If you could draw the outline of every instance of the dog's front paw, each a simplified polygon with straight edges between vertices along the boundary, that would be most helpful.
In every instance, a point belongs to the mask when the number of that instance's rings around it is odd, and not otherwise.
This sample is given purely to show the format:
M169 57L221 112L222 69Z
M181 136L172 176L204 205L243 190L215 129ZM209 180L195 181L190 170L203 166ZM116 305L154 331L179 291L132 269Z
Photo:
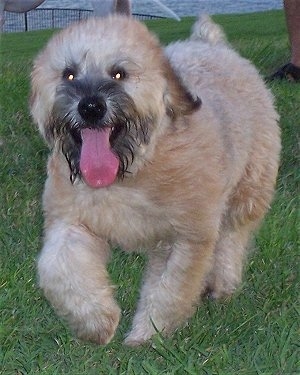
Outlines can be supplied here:
M152 336L158 333L165 335L167 335L173 331L176 327L176 325L172 325L172 320L162 316L162 314L156 314L155 316L155 311L152 311L152 315L148 310L142 309L137 312L133 320L132 329L127 335L124 341L125 344L131 346L136 346L141 345L150 340ZM149 317L153 316L153 318Z
M124 343L129 346L136 346L141 345L148 341L156 332L156 331L153 325L150 322L146 324L134 327L132 329L125 338Z
M70 325L77 337L82 340L87 341L93 342L97 344L104 345L110 342L115 333L117 327L119 322L120 316L120 309L114 301L111 301L111 303L107 304L99 309L92 310L89 306L88 311L81 311L79 315L74 311L72 315L67 318Z
M62 294L62 291L55 291L44 288L44 293L53 306L56 312L62 319L68 323L71 329L79 339L96 343L102 345L108 344L114 335L120 319L120 309L114 299L110 296L111 292L110 288L104 288L92 297L87 295L85 298L69 290L68 293Z
M70 326L76 335L81 339L101 344L107 344L113 336L118 325L120 316L120 310L114 299L114 287L110 284L105 266L108 249L107 243L93 235L84 227L57 222L47 229L46 240L38 262L39 284L45 295L56 311Z
M111 292L110 288L104 288L92 297L88 296L83 297L72 291L68 290L68 293L63 294L61 290L50 290L49 287L44 289L44 293L53 306L56 312L62 319L68 323L71 329L79 339L96 343L102 345L108 344L114 335L120 319L120 309L117 304L111 296Z

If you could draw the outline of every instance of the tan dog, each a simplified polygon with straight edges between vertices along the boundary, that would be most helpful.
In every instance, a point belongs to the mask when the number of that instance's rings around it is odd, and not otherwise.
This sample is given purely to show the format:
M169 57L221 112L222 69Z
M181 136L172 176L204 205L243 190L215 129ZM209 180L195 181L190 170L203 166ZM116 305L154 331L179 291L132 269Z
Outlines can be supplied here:
M170 45L164 51L154 36L139 22L119 15L102 19L91 19L72 26L54 36L36 60L32 76L31 113L52 150L48 165L48 176L44 192L45 228L44 246L38 262L40 285L59 315L66 319L78 337L103 344L110 342L118 325L120 313L106 269L110 244L117 244L125 250L146 249L149 260L132 329L124 342L133 345L145 342L158 330L168 334L192 314L201 294L208 290L216 298L231 294L240 283L243 263L250 234L257 227L267 210L272 199L277 172L280 147L279 131L272 97L253 66L226 45L221 30L207 18L197 21L191 39Z

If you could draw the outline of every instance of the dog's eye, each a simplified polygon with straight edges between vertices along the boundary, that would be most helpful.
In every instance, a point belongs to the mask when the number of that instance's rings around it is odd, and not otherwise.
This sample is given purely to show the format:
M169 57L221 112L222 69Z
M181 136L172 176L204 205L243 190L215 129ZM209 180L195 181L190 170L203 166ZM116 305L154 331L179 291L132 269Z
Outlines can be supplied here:
M114 80L119 80L117 81L124 80L127 76L127 74L125 70L123 69L114 69L113 71L112 69L111 76Z
M75 72L74 70L70 68L66 68L63 73L63 77L65 80L72 81L75 79Z

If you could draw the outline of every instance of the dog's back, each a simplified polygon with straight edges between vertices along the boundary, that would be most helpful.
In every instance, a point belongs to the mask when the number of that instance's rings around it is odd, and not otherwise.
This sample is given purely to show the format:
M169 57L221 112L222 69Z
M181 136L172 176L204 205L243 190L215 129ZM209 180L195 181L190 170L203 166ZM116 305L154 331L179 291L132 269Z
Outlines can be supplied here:
M228 168L232 177L232 183L236 184L244 170L249 160L249 154L253 153L252 149L264 139L274 138L273 143L268 145L264 142L263 148L267 147L266 153L269 155L271 148L277 163L277 157L280 146L277 123L279 118L274 106L274 101L271 92L267 89L256 68L248 61L235 52L226 40L225 35L220 27L211 21L209 17L203 16L195 23L190 38L182 42L176 42L169 45L165 51L174 69L181 78L183 83L193 95L202 98L202 108L194 114L194 121L198 123L198 127L205 127L210 121L210 113L214 113L216 129L223 140L228 160Z

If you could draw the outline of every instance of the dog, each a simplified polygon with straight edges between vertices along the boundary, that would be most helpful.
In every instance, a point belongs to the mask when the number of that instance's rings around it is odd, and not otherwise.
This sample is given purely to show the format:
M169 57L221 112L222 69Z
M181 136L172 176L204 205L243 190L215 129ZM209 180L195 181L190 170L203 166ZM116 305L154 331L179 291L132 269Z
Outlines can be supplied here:
M280 132L273 98L254 66L230 47L221 28L206 17L199 17L188 40L175 42L164 48L146 26L130 17L112 15L105 18L93 18L76 23L54 36L35 60L31 78L30 113L51 150L47 168L48 173L43 196L44 218L44 244L37 263L40 287L60 317L66 320L79 339L106 345L112 338L120 320L120 309L114 297L114 289L106 269L111 247L117 245L126 251L146 251L148 261L132 326L125 339L127 345L138 345L147 341L158 331L165 335L170 334L192 315L203 294L208 293L214 298L229 297L240 284L249 240L268 210L274 194L280 151Z

